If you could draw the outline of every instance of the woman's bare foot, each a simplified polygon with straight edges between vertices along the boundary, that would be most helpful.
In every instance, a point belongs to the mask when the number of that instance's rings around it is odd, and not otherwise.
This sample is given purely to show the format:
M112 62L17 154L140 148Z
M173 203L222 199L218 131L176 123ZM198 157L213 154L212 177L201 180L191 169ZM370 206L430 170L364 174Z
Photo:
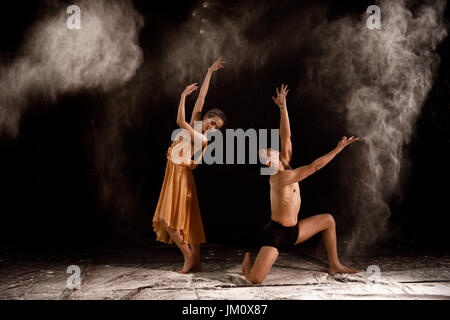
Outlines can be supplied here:
M344 273L353 274L358 272L357 270L353 269L351 269L340 264L335 264L337 265L330 265L328 272L328 273L333 274L340 273Z
M253 262L251 258L251 256L250 252L246 252L244 258L242 266L242 272L245 276L246 275L250 272Z
M185 257L185 262L183 268L177 270L175 271L181 274L186 274L193 270L196 262L194 257L192 256L188 256L190 257Z

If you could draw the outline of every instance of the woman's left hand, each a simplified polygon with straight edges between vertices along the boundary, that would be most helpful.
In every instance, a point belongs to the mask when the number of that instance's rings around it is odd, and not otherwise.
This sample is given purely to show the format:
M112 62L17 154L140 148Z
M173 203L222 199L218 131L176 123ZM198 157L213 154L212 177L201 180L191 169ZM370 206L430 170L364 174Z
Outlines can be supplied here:
M219 57L211 66L209 69L209 70L213 72L218 70L224 68L223 63L224 65L225 61L223 61L223 57Z

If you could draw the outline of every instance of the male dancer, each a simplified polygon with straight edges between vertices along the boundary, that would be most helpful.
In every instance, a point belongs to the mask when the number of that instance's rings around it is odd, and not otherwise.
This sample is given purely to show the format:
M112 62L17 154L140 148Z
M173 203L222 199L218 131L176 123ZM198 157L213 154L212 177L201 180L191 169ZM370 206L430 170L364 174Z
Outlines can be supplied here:
M279 107L281 115L280 126L281 152L269 149L265 150L260 150L259 155L262 163L269 167L274 168L275 172L271 175L270 180L271 189L270 193L271 201L271 220L263 229L262 246L254 263L248 251L245 255L242 270L247 280L253 283L259 284L263 282L277 258L280 250L289 248L305 241L321 231L322 236L327 252L329 263L329 273L353 273L358 272L340 264L337 253L335 222L333 216L329 214L320 214L297 221L301 202L299 185L298 183L322 168L347 146L360 139L352 137L348 139L344 136L332 151L314 161L310 164L293 169L289 166L292 154L292 146L290 136L290 127L286 101L286 96L288 92L287 85L282 85L280 91L276 88L277 98L271 97Z

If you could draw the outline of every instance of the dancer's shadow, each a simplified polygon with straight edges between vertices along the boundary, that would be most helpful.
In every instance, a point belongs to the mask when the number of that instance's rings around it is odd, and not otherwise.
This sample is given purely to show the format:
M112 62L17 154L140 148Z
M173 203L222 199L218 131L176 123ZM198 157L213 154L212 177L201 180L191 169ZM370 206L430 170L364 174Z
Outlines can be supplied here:
M245 279L243 275L233 274L225 272L195 272L195 278L200 279L206 279L214 281L219 281L223 285L216 285L216 287L222 287L220 288L229 287L229 288L236 287L244 287L253 286Z
M205 279L219 282L222 284L218 287L237 287L251 286L251 284L246 280L244 276L241 272L241 266L236 259L226 259L226 261L218 262L209 261L205 261L202 265L202 271L193 273L196 280L201 282L201 279Z

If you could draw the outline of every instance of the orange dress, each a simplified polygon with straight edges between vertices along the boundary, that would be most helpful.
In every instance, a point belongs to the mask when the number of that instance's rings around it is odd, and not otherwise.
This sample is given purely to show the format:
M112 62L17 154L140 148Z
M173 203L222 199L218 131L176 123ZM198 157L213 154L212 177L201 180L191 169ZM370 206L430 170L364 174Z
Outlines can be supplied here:
M171 245L173 241L160 222L160 219L165 221L170 228L180 231L183 237L183 243L198 244L206 242L198 201L196 186L192 172L196 167L198 163L192 160L188 163L177 164L171 159L172 149L184 140L180 139L167 150L167 161L164 179L160 195L153 219L153 228L157 236L157 240ZM202 152L202 157L206 147L206 144Z

